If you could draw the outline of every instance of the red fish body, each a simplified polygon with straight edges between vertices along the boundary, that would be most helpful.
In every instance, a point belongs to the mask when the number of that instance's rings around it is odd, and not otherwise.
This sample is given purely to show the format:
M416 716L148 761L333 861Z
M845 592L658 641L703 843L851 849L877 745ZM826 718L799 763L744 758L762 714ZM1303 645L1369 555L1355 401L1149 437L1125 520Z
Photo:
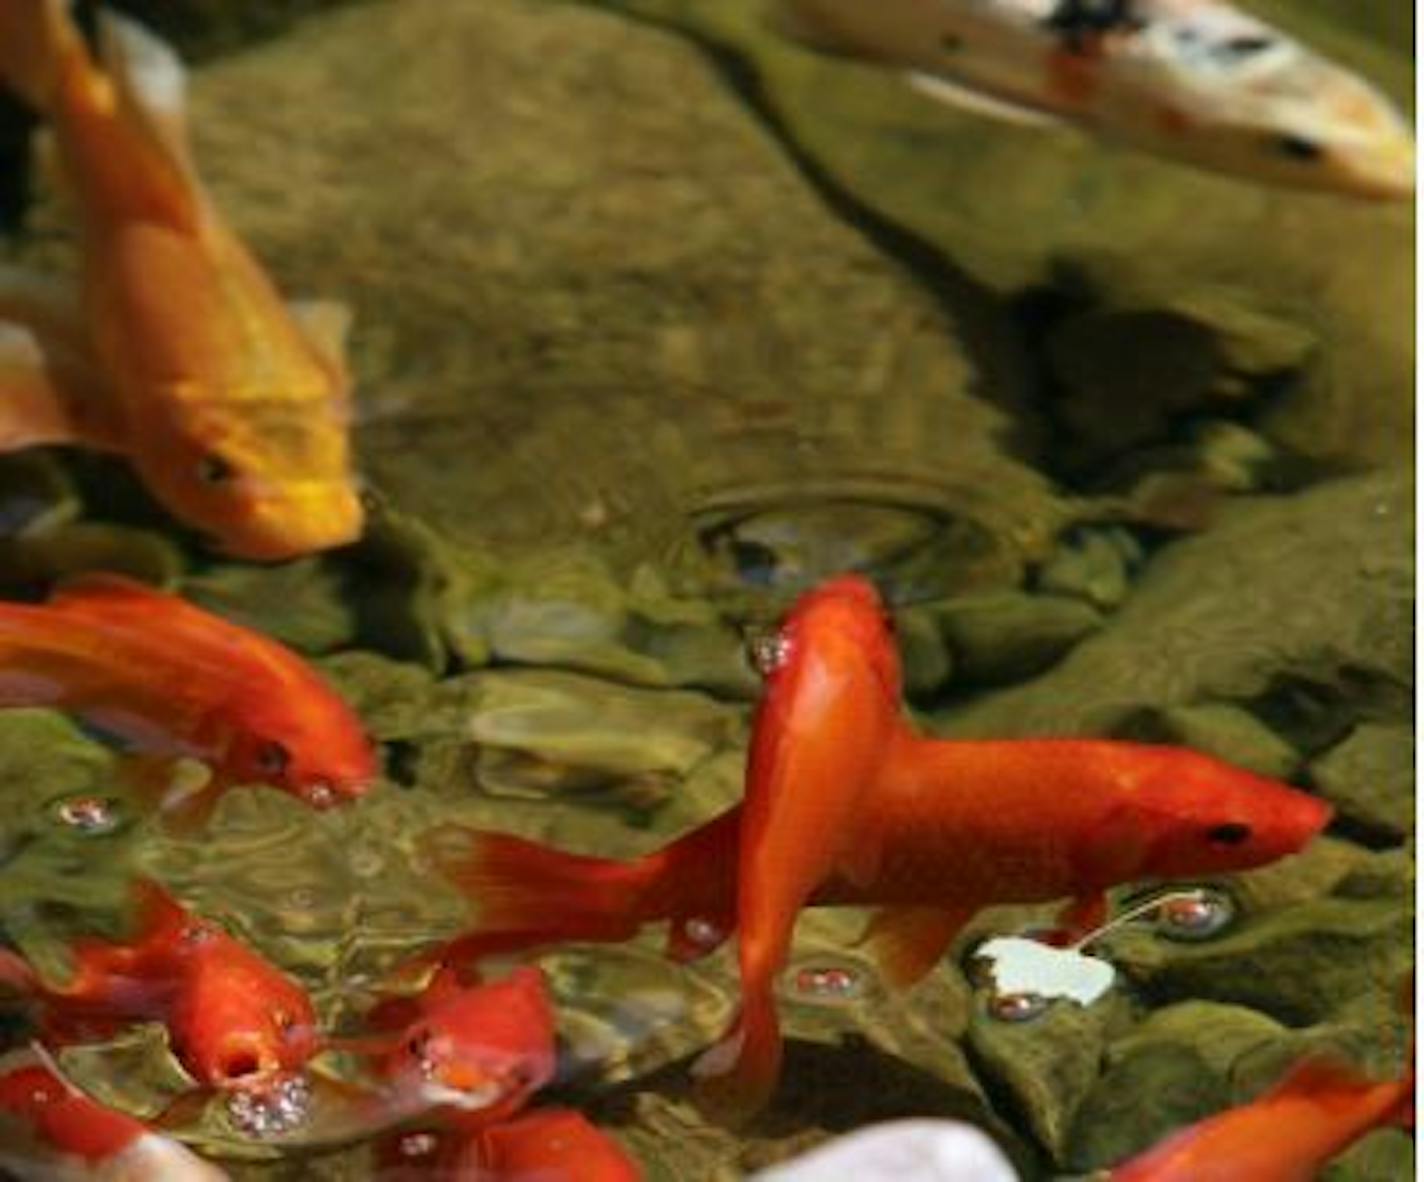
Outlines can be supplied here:
M114 576L91 577L63 588L45 605L0 603L0 706L49 706L72 713L150 753L198 758L215 772L204 803L209 805L228 784L270 783L320 808L363 794L377 775L376 757L358 718L302 659L279 643L203 611L180 598Z
M451 1123L485 1125L514 1113L554 1077L555 1065L555 1017L542 971L522 966L501 981L462 986L451 969L441 969L418 997L383 1003L371 1016L372 1024L389 1032L390 1037L374 1037L381 1049L377 1072L389 1091L387 1105L403 1111L438 1114Z
M84 232L82 291L61 293L8 273L0 277L0 406L0 450L49 442L119 451L131 458L158 501L234 554L255 559L278 559L349 543L361 533L362 513L351 468L349 382L341 352L347 313L333 305L288 308L252 254L226 225L196 175L186 139L183 68L168 46L133 22L103 10L99 17L102 65L93 59L61 0L7 0L0 8L0 80L47 118Z
M1412 1068L1399 1080L1375 1082L1346 1067L1323 1061L1307 1061L1288 1073L1283 1080L1255 1101L1223 1112L1177 1132L1149 1150L1110 1171L1110 1182L1312 1182L1326 1163L1366 1133L1382 1125L1412 1121L1414 1078Z
M190 1074L203 1085L216 1088L246 1088L299 1069L318 1051L316 1018L306 991L274 966L221 929L189 914L158 886L146 882L139 888L141 931L131 943L113 943L91 938L78 941L73 951L74 973L64 985L46 985L18 955L0 950L0 981L35 998L42 1008L46 1033L59 1042L82 1038L127 1021L160 1020L166 1024L174 1054Z
M673 954L686 959L711 949L736 923L742 926L744 1014L754 1013L755 1037L713 1050L733 1069L731 1107L755 1108L774 1079L778 1044L769 978L781 967L796 910L803 904L882 906L869 934L890 980L907 985L935 965L957 932L980 908L999 903L1073 899L1069 923L1089 927L1101 912L1105 887L1147 878L1190 878L1258 867L1302 848L1329 821L1330 808L1312 796L1187 749L1101 740L1058 739L963 742L921 738L900 718L892 639L879 622L878 601L860 597L849 642L834 647L843 669L860 660L859 672L837 679L819 673L815 689L863 715L849 730L858 740L843 750L844 731L823 737L817 726L840 726L847 715L823 708L798 716L764 705L758 714L746 802L664 848L628 864L561 853L520 839L444 825L423 839L436 865L478 904L479 926L446 950L455 959L560 939L623 940L648 921L669 920ZM776 793L799 796L806 823L788 828L792 801L777 812L755 803L772 785ZM804 742L814 753L803 763L785 752ZM887 693L894 706L882 736L878 727ZM762 856L749 863L744 852L755 841ZM799 781L787 771L802 768L817 772ZM757 924L748 953L747 918Z
M94 1102L57 1074L42 1056L23 1050L0 1059L0 1169L12 1172L18 1178L93 1179L97 1182L223 1182L228 1174L199 1158L177 1142L154 1133L134 1118Z
M618 1143L571 1109L545 1109L478 1131L454 1149L452 1177L477 1182L639 1182L644 1174Z

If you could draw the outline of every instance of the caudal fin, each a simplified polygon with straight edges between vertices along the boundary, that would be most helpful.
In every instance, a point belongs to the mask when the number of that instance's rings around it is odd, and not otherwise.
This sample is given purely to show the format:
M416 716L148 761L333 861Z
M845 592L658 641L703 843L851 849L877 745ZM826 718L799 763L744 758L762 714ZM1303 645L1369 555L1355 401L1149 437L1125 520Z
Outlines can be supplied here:
M730 1030L720 1042L701 1055L692 1066L697 1102L707 1115L720 1123L734 1127L746 1123L767 1105L775 1090L783 1058L783 1044L774 1001L770 991L744 994L742 1009Z
M457 963L488 955L509 953L540 944L568 940L615 942L630 939L651 916L645 900L653 876L643 863L628 863L573 854L510 835L476 830L456 825L443 825L427 831L417 840L419 849L439 871L473 901L476 925L446 949L446 960Z
M3 0L0 4L0 83L37 111L45 112L50 108L58 82L63 55L74 42L77 34L67 14L62 0Z

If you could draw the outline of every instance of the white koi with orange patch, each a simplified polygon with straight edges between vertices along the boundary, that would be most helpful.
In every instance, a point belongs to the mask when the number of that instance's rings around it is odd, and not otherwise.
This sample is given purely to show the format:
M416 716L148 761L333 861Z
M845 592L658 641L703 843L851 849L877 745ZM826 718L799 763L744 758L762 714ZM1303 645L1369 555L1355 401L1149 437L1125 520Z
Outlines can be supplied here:
M1183 163L1271 184L1325 190L1378 199L1406 199L1414 193L1413 131L1389 99L1368 82L1307 48L1282 31L1217 0L778 0L777 21L791 37L819 49L906 71L915 87L948 103L1023 123L1067 122Z

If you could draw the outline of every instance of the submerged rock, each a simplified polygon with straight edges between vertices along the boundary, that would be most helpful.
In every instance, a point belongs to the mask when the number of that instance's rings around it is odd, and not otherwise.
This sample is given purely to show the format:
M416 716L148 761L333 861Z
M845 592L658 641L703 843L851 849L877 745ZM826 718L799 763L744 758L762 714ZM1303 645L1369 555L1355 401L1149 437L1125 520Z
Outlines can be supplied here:
M1022 680L1051 666L1078 642L1101 626L1102 617L1092 606L1077 599L1048 595L1005 592L994 595L945 601L927 607L936 617L955 666L965 679L984 685Z
M1398 841L1413 830L1415 814L1415 742L1412 727L1365 722L1352 731L1350 735L1312 763L1308 772L1315 787L1340 810L1341 816Z
M1134 593L1113 618L1111 626L1083 640L1054 668L1027 684L998 691L941 717L940 730L949 737L1112 733L1143 713L1216 702L1247 702L1290 744L1310 754L1358 715L1402 721L1408 716L1412 681L1413 493L1409 473L1396 471L1334 481L1291 498L1265 498L1233 505L1212 530L1161 549L1143 571ZM1330 708L1312 713L1282 703L1282 691L1296 685Z
M204 607L243 626L265 633L304 653L318 654L348 645L355 638L355 612L344 593L340 572L323 558L311 557L276 566L225 565L183 581L183 595Z
M530 546L593 545L622 573L650 560L699 586L746 585L770 551L811 579L848 560L839 539L852 536L872 566L909 562L903 546L934 548L938 592L1016 581L1026 557L1042 552L1066 512L1047 481L1002 446L1009 422L992 401L1016 402L1021 381L1006 314L975 294L951 315L830 210L698 51L673 35L572 6L409 0L366 4L309 21L279 43L215 64L195 81L192 121L200 170L225 211L289 288L353 298L362 463L386 497L461 548L491 546L499 557ZM379 93L350 88L353 76L381 77Z

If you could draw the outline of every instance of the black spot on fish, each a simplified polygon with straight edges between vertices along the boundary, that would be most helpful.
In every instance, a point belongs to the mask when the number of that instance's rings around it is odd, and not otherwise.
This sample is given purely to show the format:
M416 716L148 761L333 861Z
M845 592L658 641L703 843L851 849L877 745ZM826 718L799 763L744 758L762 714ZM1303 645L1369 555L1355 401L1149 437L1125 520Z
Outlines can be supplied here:
M1271 146L1283 156L1298 161L1309 162L1321 159L1324 154L1323 148L1316 142L1306 137L1290 134L1282 134L1271 138Z
M1074 53L1083 53L1103 35L1110 32L1136 32L1144 27L1145 21L1133 12L1137 0L1060 0L1043 23L1045 27L1058 33L1065 49Z
M964 44L963 40L957 34L951 33L945 33L940 36L939 43L941 49L946 52L951 53L955 53L959 51L963 48Z
M1207 834L1207 838L1212 844L1224 846L1237 846L1242 844L1250 838L1252 833L1250 826L1240 823L1225 823L1211 828Z

